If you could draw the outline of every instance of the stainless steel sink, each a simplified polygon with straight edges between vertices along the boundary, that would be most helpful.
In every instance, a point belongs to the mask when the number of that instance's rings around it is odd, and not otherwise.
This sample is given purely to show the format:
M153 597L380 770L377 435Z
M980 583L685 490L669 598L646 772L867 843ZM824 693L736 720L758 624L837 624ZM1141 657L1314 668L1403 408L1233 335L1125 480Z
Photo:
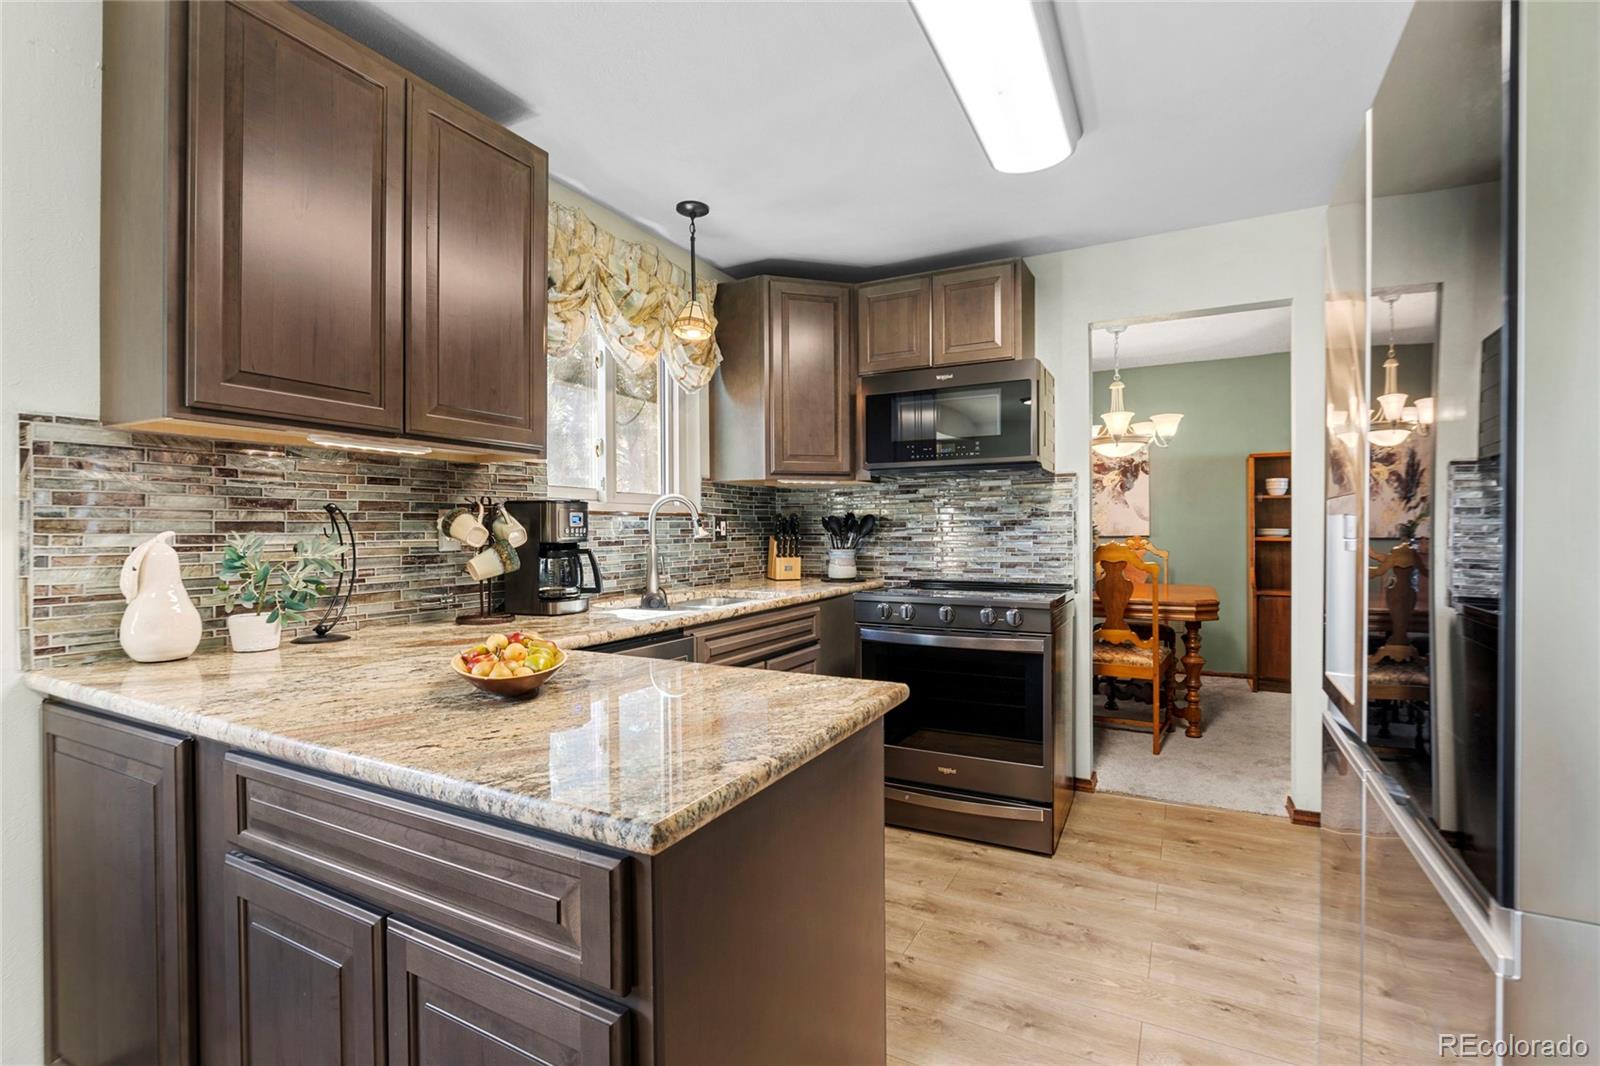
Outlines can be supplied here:
M727 596L709 596L675 602L671 604L673 609L710 609L745 604L755 602L753 599Z

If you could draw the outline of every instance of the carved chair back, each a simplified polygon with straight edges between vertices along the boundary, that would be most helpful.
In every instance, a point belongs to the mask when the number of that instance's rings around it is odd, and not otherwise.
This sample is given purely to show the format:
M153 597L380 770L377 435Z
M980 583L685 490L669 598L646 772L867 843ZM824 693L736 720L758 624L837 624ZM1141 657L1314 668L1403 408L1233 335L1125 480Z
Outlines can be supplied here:
M1100 599L1104 620L1095 633L1096 640L1106 643L1127 645L1152 651L1153 655L1160 640L1160 582L1149 580L1151 604L1150 636L1142 638L1129 627L1126 618L1127 607L1136 586L1128 571L1140 572L1152 578L1159 573L1160 563L1144 558L1144 553L1124 543L1113 542L1101 545L1095 551L1096 592Z

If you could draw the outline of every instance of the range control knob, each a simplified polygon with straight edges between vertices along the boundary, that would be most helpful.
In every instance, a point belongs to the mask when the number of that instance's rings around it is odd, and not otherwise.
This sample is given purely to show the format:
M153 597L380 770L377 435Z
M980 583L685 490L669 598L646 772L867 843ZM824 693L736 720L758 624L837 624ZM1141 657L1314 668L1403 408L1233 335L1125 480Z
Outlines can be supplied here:
M948 624L952 622L954 617L954 612L952 607L945 605L938 608L938 616L941 622Z
M996 614L993 608L986 607L980 610L979 615L979 619L982 624L986 626L992 626L995 622L996 618Z
M1006 611L1005 618L1006 622L1013 627L1020 627L1023 622L1023 616L1020 610L1014 608Z
M891 606L887 603L879 603L877 606L877 612L880 618L886 620L891 616L892 610Z
M914 605L908 603L900 605L899 614L901 620L908 622L912 621L915 616L915 609Z

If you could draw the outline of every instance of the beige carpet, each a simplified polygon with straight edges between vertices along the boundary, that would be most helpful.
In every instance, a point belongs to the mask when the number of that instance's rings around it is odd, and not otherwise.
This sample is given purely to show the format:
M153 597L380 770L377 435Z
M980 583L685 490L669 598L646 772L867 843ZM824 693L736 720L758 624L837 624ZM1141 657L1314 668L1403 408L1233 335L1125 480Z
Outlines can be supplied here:
M1242 679L1206 677L1201 691L1206 734L1197 740L1184 736L1181 722L1168 734L1160 756L1152 756L1150 734L1103 727L1095 728L1095 768L1098 790L1166 801L1283 816L1290 787L1290 698L1287 694L1249 691L1248 683ZM1148 705L1123 700L1118 707L1126 715L1149 709ZM1103 706L1103 690L1096 694L1096 707Z

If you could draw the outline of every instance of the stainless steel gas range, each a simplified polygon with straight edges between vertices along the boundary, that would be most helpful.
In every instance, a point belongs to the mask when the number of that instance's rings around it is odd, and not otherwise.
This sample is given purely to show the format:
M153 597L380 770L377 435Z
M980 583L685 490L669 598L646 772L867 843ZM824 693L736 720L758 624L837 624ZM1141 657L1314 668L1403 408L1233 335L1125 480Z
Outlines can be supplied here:
M862 677L903 682L911 696L885 718L886 819L889 824L1053 854L1072 801L1073 754L1071 596L1065 586L994 582L924 581L855 595Z

